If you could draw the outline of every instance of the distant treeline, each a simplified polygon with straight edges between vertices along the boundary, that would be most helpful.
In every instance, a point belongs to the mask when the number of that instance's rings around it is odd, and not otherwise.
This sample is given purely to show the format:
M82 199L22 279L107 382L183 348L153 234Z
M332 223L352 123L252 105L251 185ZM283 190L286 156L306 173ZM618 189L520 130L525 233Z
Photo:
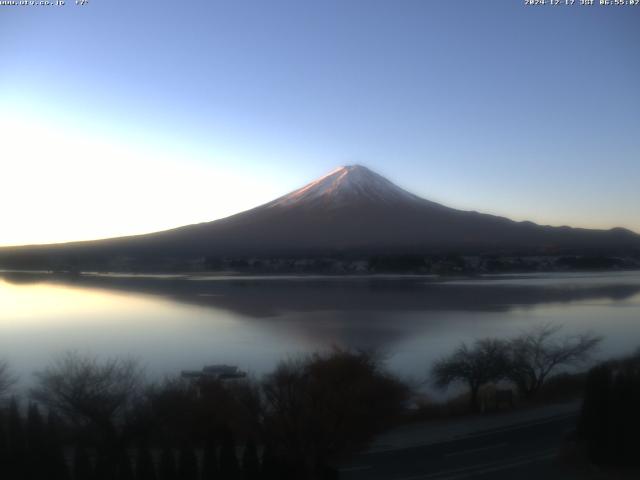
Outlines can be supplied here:
M0 268L22 270L43 270L57 272L75 272L88 271L111 272L213 272L230 271L259 274L264 273L357 274L434 274L438 275L457 274L506 273L550 271L603 270L623 270L640 269L640 255L615 255L598 253L554 255L533 255L506 253L502 254L466 255L451 253L429 254L385 254L363 255L339 253L329 255L252 257L240 256L206 256L191 258L180 256L161 255L150 252L133 256L120 255L56 253L52 254L25 251L13 254L0 252Z

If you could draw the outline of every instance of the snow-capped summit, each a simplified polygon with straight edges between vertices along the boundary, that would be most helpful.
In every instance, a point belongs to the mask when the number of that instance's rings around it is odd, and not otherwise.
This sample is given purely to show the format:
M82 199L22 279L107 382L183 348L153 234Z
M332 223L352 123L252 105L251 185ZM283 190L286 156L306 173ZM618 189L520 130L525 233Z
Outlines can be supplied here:
M420 198L402 189L380 175L361 165L340 166L326 175L310 183L303 187L273 201L268 205L272 207L277 206L288 206L300 204L331 204L335 205L368 202L390 204L401 202L409 202L421 201Z
M363 256L367 255L452 253L477 254L515 252L528 255L595 252L608 252L637 255L640 250L640 235L621 229L606 231L544 226L476 212L454 209L413 195L363 166L353 165L340 167L303 187L271 202L226 218L146 235L34 248L26 247L0 250L0 266L14 268L22 260L32 267L34 258L45 258L56 265L82 261L84 268L98 269L111 264L112 259L127 258L134 265L145 265L155 270L165 265L198 263L204 258L247 257L303 257L331 255L337 252Z

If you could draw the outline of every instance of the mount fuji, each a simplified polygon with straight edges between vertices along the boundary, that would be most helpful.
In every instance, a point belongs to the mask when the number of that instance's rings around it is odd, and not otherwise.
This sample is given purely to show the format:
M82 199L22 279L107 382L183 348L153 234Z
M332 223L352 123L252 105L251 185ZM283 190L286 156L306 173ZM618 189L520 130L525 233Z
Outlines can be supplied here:
M150 234L86 242L6 248L0 249L0 266L7 268L64 264L72 261L95 268L117 269L115 258L145 265L190 262L206 257L298 257L343 254L366 255L391 254L430 254L441 253L478 254L488 253L530 255L639 253L640 249L640 236L626 229L596 230L576 228L543 226L528 222L517 222L503 217L454 209L419 197L406 191L364 166L354 165L341 167L299 189L256 208L222 219Z

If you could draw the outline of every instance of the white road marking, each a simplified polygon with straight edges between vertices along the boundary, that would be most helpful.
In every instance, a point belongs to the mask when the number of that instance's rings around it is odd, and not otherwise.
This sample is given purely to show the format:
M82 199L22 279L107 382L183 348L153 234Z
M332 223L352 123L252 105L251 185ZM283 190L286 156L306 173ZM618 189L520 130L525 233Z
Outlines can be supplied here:
M473 449L471 449L453 452L451 453L445 454L445 457L449 457L462 455L475 453L492 449L501 448L509 445L506 443L497 444Z
M394 480L457 480L472 477L476 475L514 468L520 466L548 459L554 457L556 451L545 451L532 455L516 457L507 462L502 463L498 461L484 463L461 468L448 470L429 474L398 478Z
M490 436L494 434L518 430L563 420L571 418L577 417L578 413L564 414L537 420L520 423L494 429L489 429L447 438L420 443L411 444L403 446L391 446L378 449L374 448L366 452L361 453L360 456L375 455L381 453L406 450L430 446L455 442L468 439Z

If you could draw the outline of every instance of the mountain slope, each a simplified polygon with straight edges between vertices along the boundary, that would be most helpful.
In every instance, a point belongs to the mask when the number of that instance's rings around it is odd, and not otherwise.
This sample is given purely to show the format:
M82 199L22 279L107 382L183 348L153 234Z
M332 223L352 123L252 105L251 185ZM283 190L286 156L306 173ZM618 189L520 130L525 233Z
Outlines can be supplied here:
M530 254L566 252L640 252L640 236L624 229L596 230L541 226L528 222L515 222L506 218L449 208L413 195L365 167L355 165L338 168L327 175L297 190L259 207L219 220L146 235L70 244L0 249L0 266L11 266L16 259L32 258L34 264L57 257L74 258L82 264L89 258L105 260L120 257L143 259L147 263L169 258L195 259L203 257L320 255L341 252L361 254L454 252L459 253L516 252Z

